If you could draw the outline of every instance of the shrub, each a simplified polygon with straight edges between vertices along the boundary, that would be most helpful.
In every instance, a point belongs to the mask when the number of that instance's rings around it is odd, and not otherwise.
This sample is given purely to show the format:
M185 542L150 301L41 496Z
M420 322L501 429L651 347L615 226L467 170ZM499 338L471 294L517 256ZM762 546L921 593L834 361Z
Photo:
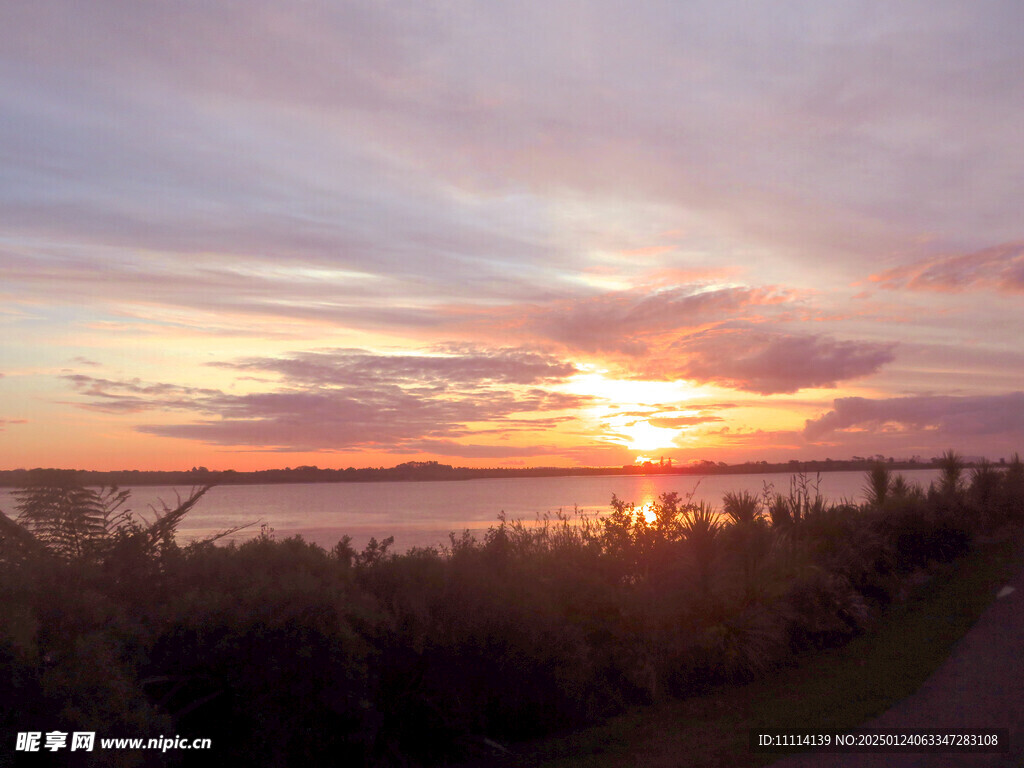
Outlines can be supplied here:
M907 573L926 566L930 562L949 562L967 551L971 540L970 534L961 521L947 515L936 516L921 508L909 508L902 512L890 515L876 524L879 531L893 542L897 570L902 573Z

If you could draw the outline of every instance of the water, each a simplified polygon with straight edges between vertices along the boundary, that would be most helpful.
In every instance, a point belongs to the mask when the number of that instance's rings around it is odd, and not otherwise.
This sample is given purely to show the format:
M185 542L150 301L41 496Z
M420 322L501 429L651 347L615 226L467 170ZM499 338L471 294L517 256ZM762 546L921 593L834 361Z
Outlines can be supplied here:
M274 529L276 538L299 535L322 546L331 547L345 534L360 548L371 538L394 536L396 550L447 543L449 532L468 530L479 537L505 512L509 519L533 520L548 513L580 511L591 514L608 512L613 493L624 501L643 505L670 491L720 507L725 492L746 490L759 495L765 482L773 483L777 492L789 492L790 474L753 474L694 476L628 476L505 478L453 481L253 485L219 486L210 490L179 526L179 539L183 543L241 525L250 525L229 537L241 541L258 534L263 523ZM821 472L820 492L829 500L863 501L864 472ZM143 487L133 488L129 508L152 520L152 508L162 509L161 501L172 507L188 494L189 488ZM926 487L938 474L936 470L901 471L907 480ZM12 516L16 512L8 489L0 489L0 509Z

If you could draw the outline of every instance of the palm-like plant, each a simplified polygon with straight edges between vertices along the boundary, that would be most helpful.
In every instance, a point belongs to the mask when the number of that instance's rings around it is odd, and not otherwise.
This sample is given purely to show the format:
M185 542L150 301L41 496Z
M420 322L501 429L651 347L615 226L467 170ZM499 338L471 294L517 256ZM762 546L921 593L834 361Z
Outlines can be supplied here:
M757 593L759 589L757 574L760 565L767 553L770 542L770 534L764 523L763 507L761 498L746 491L726 493L723 498L723 509L734 524L728 532L735 554L738 559L746 599L751 600Z
M988 460L983 460L971 472L969 489L971 500L980 514L985 517L992 517L994 513L993 508L1002 478L1001 474Z
M686 543L694 559L696 565L701 591L706 595L710 590L710 576L711 566L717 553L719 537L723 526L714 507L701 503L688 505L682 517L680 525Z
M696 504L690 504L683 514L680 525L686 541L690 542L691 546L698 547L706 547L715 541L722 527L722 523L716 510L702 501Z
M760 499L748 491L728 492L723 496L723 510L736 525L748 526L758 522L761 518L762 512Z
M770 519L773 527L778 529L787 527L794 522L793 512L788 498L782 494L776 493L769 497L767 506Z
M939 491L943 496L952 497L959 496L962 490L962 476L965 465L963 457L951 449L943 453L937 463L940 470L939 485Z
M876 508L882 508L889 497L893 482L892 473L890 469L880 462L876 462L866 474L866 484L864 488L864 492L869 505Z
M892 480L889 490L892 497L902 499L911 496L915 491L919 492L920 489L909 483L902 474L898 474Z

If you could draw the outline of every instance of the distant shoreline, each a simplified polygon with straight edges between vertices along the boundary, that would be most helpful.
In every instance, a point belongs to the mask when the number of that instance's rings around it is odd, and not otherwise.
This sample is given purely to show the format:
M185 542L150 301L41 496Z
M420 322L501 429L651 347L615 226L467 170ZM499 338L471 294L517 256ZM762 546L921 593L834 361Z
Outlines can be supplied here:
M53 471L74 472L79 483L90 486L243 485L318 483L429 481L448 481L481 479L591 476L649 476L654 475L699 476L727 474L764 474L868 471L877 461L864 460L840 460L792 461L781 463L753 462L729 465L709 462L704 464L677 466L650 464L638 466L598 467L466 468L431 462L411 462L388 468L323 469L309 466L248 472L207 470L200 468L187 471L147 471L133 470L111 471L30 469L0 470L0 487L21 487L32 484L40 474ZM893 471L935 469L934 461L897 461L888 459L882 463Z

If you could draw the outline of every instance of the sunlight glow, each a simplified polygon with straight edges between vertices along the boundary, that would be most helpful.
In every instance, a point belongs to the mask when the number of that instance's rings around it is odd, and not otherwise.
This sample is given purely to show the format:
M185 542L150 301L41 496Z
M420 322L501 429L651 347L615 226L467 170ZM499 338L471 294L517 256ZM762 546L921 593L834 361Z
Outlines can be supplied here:
M629 439L628 447L632 450L646 451L655 449L672 447L678 434L677 430L655 427L644 421L639 421L628 426L618 427L617 430Z
M570 393L602 398L621 406L627 406L657 403L677 403L691 400L697 393L694 387L682 381L669 382L617 379L607 376L608 370L598 370L573 376L566 388Z
M657 517L654 510L654 499L649 499L639 506L637 507L637 511L642 512L645 520L648 524L652 524L656 521Z

